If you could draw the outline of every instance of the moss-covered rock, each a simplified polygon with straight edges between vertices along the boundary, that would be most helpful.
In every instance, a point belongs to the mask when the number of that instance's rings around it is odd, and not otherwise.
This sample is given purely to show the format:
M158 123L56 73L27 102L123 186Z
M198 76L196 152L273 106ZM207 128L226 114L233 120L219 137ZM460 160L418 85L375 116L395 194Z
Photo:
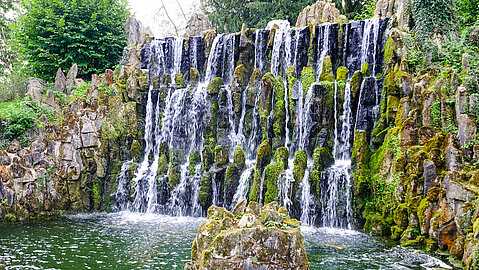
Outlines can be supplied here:
M221 87L223 84L223 79L220 77L218 77L214 79L208 84L207 91L208 89L208 94L219 94L219 91Z
M189 74L190 76L190 85L192 88L196 87L199 80L199 75L200 77L198 70L195 68L190 68Z
M351 91L353 99L357 99L358 96L360 91L361 85L363 80L363 76L361 72L360 71L356 71L353 75L350 82Z
M167 86L171 84L172 82L171 76L168 74L164 74L162 80L162 84L165 86Z
M245 165L245 160L246 158L243 150L240 146L236 146L234 152L234 158L233 163L237 168L241 170L244 169Z
M202 155L203 169L206 170L210 168L213 165L214 161L214 153L210 146L205 146L202 151Z
M168 170L168 162L169 162L167 157L165 153L161 154L158 160L158 170L157 175L159 176L163 176L167 174Z
M254 88L258 83L261 79L261 70L259 69L255 69L252 74L249 81L249 87L250 87Z
M229 147L222 145L217 145L214 150L215 162L217 167L222 167L229 163Z
M336 80L339 82L346 82L348 78L349 69L348 69L345 67L341 66L337 69L336 74L337 72Z
M258 208L252 201L238 221L234 215L223 208L215 207L210 207L206 221L200 227L193 243L191 261L185 266L185 270L214 269L222 269L226 266L230 269L245 269L249 267L261 269L277 269L280 265L282 269L292 269L305 270L310 268L304 247L303 240L298 222L292 219L284 219L283 216L289 216L284 208L280 214L277 208L265 207L257 211L251 210ZM272 242L277 243L271 246ZM252 250L252 246L257 247Z
M195 174L195 169L196 165L200 163L201 161L201 157L199 152L195 151L191 151L190 153L189 160L189 174L190 176L194 176Z
M326 56L323 61L323 64L321 73L319 79L320 82L334 82L335 80L334 72L333 71L332 62L330 56Z
M180 181L181 175L181 173L178 165L176 165L170 164L169 173L169 184L170 190L173 190Z
M316 77L314 69L311 67L304 67L302 72L301 75L301 81L303 88L303 92L306 93L311 85L316 81ZM334 78L333 81L334 83Z
M326 148L321 147L315 149L313 155L314 166L316 170L321 171L325 170L328 167L334 163L334 158L331 154Z
M207 207L212 204L211 203L212 193L212 178L210 173L209 172L205 172L202 177L201 180L201 184L198 196L200 203L203 207Z
M364 62L361 67L361 73L362 73L364 77L369 77L370 75L370 71L369 64L368 62Z
M176 86L178 86L180 88L185 88L186 86L185 80L183 74L179 73L178 73L176 74L175 75L175 82Z
M286 170L289 153L287 149L283 147L277 149L274 155L274 163L267 165L265 169L265 190L266 190L265 194L264 203L267 204L277 199L278 193L278 183L279 175Z
M268 119L271 109L271 96L273 93L275 79L271 72L267 72L263 77L261 85L261 93L258 104L258 111L260 119L260 124L262 129L262 133L263 139L268 139Z
M248 82L247 79L246 69L244 65L242 64L236 67L233 75L233 79L232 83L231 88L233 92L243 92Z
M253 182L250 193L249 200L251 202L258 202L260 199L261 184L261 180L262 176L260 171L259 170L255 168L253 172Z
M274 105L273 124L273 128L274 136L281 142L283 138L285 133L285 120L286 116L284 100L285 96L285 91L281 76L278 76L274 81L274 100L275 104Z
M256 168L261 171L263 170L270 161L271 159L272 150L268 140L264 140L259 146L257 150L256 163Z

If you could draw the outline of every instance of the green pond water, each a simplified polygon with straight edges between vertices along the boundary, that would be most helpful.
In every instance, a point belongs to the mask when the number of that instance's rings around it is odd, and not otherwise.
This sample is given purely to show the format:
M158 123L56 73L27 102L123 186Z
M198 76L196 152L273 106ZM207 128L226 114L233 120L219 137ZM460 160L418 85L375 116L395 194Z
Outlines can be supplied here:
M4 225L0 225L0 269L183 269L184 265L190 258L190 248L198 227L203 222L202 218L177 217L121 212L109 214L83 214L60 217L53 220ZM451 269L448 265L435 258L418 251L394 246L381 239L353 231L319 228L303 227L302 231L305 239L305 245L312 269Z

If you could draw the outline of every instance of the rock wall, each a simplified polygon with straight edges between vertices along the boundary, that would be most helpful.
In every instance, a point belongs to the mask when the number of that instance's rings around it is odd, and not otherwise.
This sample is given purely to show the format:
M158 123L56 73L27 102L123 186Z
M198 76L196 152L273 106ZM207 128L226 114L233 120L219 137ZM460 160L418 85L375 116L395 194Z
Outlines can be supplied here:
M148 78L143 76L138 68L140 54L135 50L143 46L147 35L139 22L131 17L125 26L129 45L125 50L123 65L116 71L108 70L103 74L92 76L92 82L84 96L74 99L62 108L51 90L47 90L42 100L41 90L45 88L38 80L30 80L28 94L31 100L44 103L58 111L58 122L49 122L46 116L40 117L36 128L28 131L29 146L22 146L18 140L13 140L7 148L0 150L0 218L15 219L68 211L77 212L114 209L116 203L112 197L116 188L116 178L124 161L130 159L138 159L141 147L141 123L144 116L144 106L137 102L139 93L148 90ZM62 70L58 70L54 89L69 95L74 87L85 83L76 77L77 68L75 64L65 77ZM126 84L126 80L135 87Z
M479 252L479 209L478 205L479 185L479 169L477 161L479 154L479 142L477 136L478 93L467 87L466 70L460 71L449 68L439 70L432 68L418 75L411 75L404 59L407 54L405 39L411 38L409 34L397 28L391 30L385 49L385 80L381 104L381 116L374 128L370 141L364 131L356 130L353 154L353 171L356 220L359 228L382 235L386 235L401 242L403 246L425 247L433 251L437 250L448 251L450 255L468 269L477 269ZM383 1L378 1L378 10L382 9Z

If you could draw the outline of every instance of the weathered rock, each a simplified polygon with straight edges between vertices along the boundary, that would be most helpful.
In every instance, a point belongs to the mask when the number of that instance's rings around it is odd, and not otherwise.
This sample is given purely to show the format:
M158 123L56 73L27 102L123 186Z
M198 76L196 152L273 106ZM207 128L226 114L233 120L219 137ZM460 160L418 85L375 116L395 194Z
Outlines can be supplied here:
M25 172L26 172L25 168L24 168L18 164L12 164L9 169L11 173L12 178L21 178L25 176Z
M339 10L331 0L325 1L318 1L312 5L305 7L299 15L296 23L296 27L299 28L307 26L310 24L316 25L320 23L324 23L329 22L329 23L342 22L348 22L347 18L343 15L341 15Z
M185 36L187 37L194 36L201 36L203 35L205 31L209 30L214 29L212 22L209 19L204 13L194 13L190 18L186 24L186 32Z
M10 153L16 153L22 149L22 147L19 141L15 139L10 143L10 144L7 149L7 152Z
M428 91L423 94L423 99L422 118L422 125L425 126L432 126L431 111L431 109L432 105L436 98L436 95L434 91Z
M42 100L42 94L41 92L45 87L39 79L30 79L28 80L27 91L28 96L32 101L41 102Z
M252 211L249 205L239 221L230 213L226 209L217 207L209 207L207 220L200 227L192 246L191 260L183 269L232 269L236 270L247 269L273 269L277 270L296 269L309 269L309 264L304 247L303 240L297 221L288 219L289 215L284 213L285 209L281 209L283 215L279 214L279 209L272 207L263 209L263 213L269 213L270 215L263 214L264 222L260 223L257 211ZM274 221L268 218L274 216Z
M247 28L245 22L244 24L243 22L241 31L240 36L240 47L244 48L245 47L247 43L247 39L246 34Z
M452 171L456 171L461 169L463 161L462 152L454 146L454 139L452 135L453 134L447 134L445 146L446 144L445 155L445 163L447 170Z
M6 182L10 179L10 175L6 167L4 166L0 166L0 179L2 182Z
M105 78L106 82L108 85L112 85L114 83L113 72L111 69L106 69L105 72Z
M460 184L458 183L459 178L457 173L455 172L448 172L444 178L442 186L446 192L446 196L448 199L465 202L469 200L469 199L473 197L473 193L469 191L464 187Z
M127 19L127 20L124 27L127 41L127 46L135 46L144 44L149 36L154 36L149 28L145 28L141 22L135 18L131 17Z
M61 68L60 67L57 71L55 79L55 91L61 92L65 92L66 86L66 78Z
M476 138L476 135L477 129L474 123L469 117L468 115L464 114L460 114L457 118L458 128L458 132L459 142L462 149L464 149L465 145L470 142Z
M136 78L132 75L128 78L126 90L127 90L127 95L130 100L136 100L137 92L137 82Z
M440 227L438 233L438 244L441 249L446 249L453 245L454 242L456 238L457 232L456 223L452 220L451 220Z
M73 64L71 68L69 70L66 78L65 91L66 94L70 94L72 90L75 85L75 80L78 73L78 66L77 64Z
M424 192L426 195L430 188L432 188L436 179L437 175L436 171L436 167L433 161L429 160L428 160L423 163L424 168L423 176L424 178Z
M60 109L59 108L59 106L55 100L55 98L54 94L52 90L48 90L46 96L43 102L52 108L56 110Z

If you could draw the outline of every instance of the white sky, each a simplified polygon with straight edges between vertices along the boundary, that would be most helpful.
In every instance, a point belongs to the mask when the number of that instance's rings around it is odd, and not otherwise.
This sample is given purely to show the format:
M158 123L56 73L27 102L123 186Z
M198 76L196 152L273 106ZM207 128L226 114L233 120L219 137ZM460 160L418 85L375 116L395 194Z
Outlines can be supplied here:
M184 29L187 21L193 13L199 12L199 0L129 0L130 6L133 14L138 19L146 26L150 27L156 37L176 36L177 34L173 25L165 14L165 12L162 8L164 2L167 11L172 20L174 21L178 29L178 33L181 37L184 33ZM181 11L180 5L186 16L186 20Z

